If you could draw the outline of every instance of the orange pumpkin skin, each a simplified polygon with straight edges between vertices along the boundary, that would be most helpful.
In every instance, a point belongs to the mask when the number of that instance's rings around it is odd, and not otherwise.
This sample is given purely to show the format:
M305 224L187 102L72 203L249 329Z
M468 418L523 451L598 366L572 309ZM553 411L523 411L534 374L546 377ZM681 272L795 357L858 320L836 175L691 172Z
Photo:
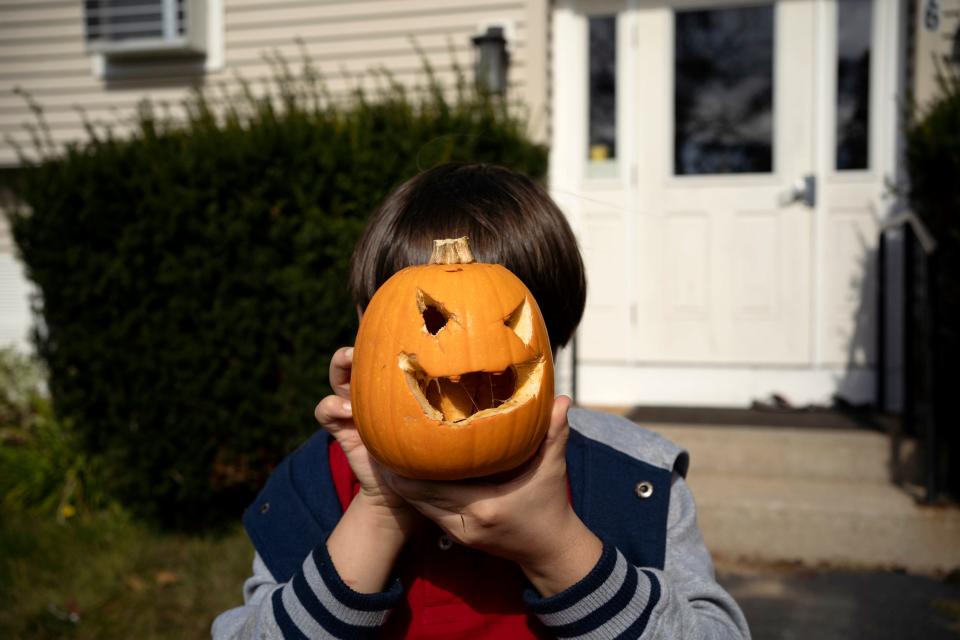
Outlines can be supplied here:
M351 379L351 397L355 424L367 449L381 464L406 477L433 480L452 480L483 476L515 468L533 456L549 427L553 401L553 362L549 339L538 306L519 278L500 265L470 263L411 266L393 275L377 292L363 314L356 340ZM486 384L495 397L501 380L509 380L512 371L516 377L516 392L503 403L463 417L458 410L487 400ZM446 313L445 324L437 330L422 311L427 305ZM480 380L466 396L461 385Z

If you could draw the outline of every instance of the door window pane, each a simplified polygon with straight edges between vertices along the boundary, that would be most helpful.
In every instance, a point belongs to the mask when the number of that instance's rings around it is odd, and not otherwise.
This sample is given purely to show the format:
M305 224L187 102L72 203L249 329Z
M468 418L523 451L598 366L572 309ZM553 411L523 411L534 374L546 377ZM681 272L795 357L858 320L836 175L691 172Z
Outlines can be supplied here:
M589 125L588 158L591 164L601 164L616 159L616 15L609 16L592 16L588 17L589 39Z
M674 170L677 175L772 172L773 154L773 87L774 17L772 5L702 10L677 11L675 17L675 119Z
M837 4L838 17L837 32L837 93L836 116L836 170L867 169L868 165L870 75L872 0L839 0Z

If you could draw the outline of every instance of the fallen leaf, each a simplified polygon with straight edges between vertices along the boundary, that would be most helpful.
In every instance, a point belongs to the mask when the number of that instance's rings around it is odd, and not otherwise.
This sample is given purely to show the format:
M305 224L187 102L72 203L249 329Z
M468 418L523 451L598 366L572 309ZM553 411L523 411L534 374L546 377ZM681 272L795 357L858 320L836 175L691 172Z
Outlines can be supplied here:
M126 584L128 588L137 593L140 593L146 590L148 587L147 583L138 576L134 575L131 575L126 578Z
M168 586L179 582L179 576L174 571L166 570L161 570L155 573L155 581L158 586Z

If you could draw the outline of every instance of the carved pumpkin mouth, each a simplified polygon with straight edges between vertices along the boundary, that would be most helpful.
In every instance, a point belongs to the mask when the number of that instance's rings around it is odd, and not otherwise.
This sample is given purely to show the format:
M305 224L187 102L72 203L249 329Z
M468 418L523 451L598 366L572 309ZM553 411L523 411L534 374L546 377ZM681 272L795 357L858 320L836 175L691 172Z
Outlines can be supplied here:
M447 377L430 377L419 365L415 354L400 353L398 360L400 368L404 373L411 392L427 416L451 425L466 425L475 418L509 411L525 402L535 395L540 386L539 381L543 374L543 358L509 366L500 372L475 371Z

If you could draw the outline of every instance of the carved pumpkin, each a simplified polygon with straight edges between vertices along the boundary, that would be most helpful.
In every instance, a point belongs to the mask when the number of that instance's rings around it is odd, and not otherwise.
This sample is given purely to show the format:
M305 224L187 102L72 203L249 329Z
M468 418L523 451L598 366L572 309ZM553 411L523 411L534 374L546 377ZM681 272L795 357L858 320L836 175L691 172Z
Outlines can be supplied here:
M436 241L430 264L408 267L395 274L377 290L362 317L355 345L351 384L354 420L365 446L377 460L401 475L420 479L449 480L477 477L512 469L532 457L548 429L553 401L553 363L550 343L539 308L524 284L502 265L474 263L465 238Z

